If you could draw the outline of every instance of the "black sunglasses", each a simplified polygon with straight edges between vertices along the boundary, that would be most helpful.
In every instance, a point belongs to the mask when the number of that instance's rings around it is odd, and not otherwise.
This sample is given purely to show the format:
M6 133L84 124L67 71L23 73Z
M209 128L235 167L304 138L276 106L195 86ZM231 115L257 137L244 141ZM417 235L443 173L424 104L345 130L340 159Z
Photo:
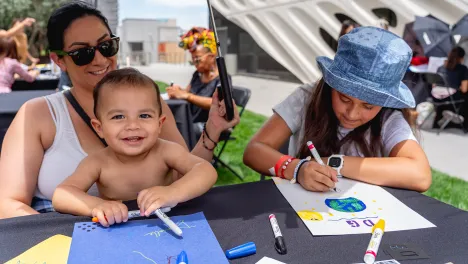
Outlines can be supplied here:
M60 56L64 56L67 55L71 57L74 62L77 66L83 66L88 64L92 62L95 56L96 49L105 57L111 57L117 54L119 50L119 44L120 38L115 36L114 35L111 39L104 41L93 47L86 47L67 52L62 50L50 50Z

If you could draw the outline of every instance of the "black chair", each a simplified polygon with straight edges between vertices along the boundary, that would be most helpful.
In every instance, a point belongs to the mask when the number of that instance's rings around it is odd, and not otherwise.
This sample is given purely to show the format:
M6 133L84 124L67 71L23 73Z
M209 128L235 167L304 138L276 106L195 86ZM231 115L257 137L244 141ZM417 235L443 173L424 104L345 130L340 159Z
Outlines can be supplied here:
M217 167L218 163L220 164L230 171L236 176L242 180L244 180L242 176L232 169L232 167L225 163L220 158L225 149L228 142L237 139L231 135L236 127L232 128L221 133L219 140L221 147L218 154L214 155L213 160L213 166ZM245 88L237 86L232 86L232 96L237 106L241 108L239 115L241 117L251 96L251 92L250 89Z
M423 74L423 79L428 83L432 85L446 87L449 100L441 102L431 102L435 108L434 110L437 114L437 109L442 106L451 106L450 112L452 112L449 117L445 118L445 122L441 125L437 133L439 135L442 130L452 121L456 121L461 127L464 133L468 133L466 127L465 129L463 117L460 116L460 112L462 107L465 102L463 99L455 100L452 95L448 83L442 75L438 73L433 73L427 72ZM428 118L432 113L430 113L423 121L420 126L424 124Z

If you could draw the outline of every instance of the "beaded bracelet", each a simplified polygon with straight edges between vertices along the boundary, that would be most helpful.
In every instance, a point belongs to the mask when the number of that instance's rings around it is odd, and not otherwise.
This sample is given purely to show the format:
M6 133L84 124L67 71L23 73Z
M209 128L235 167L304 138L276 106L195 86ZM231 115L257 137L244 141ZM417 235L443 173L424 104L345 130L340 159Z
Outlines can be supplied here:
M302 159L302 161L301 159L297 165L296 165L293 175L293 177L290 182L291 184L295 184L297 182L297 178L299 171L302 166L303 165L311 159Z
M288 165L292 163L292 161L296 159L297 158L289 158L284 164L281 168L282 169L280 175L281 178L284 179L285 179L284 171L285 171Z
M287 160L292 158L292 157L287 155L283 155L277 162L274 167L274 171L276 176L280 176L280 171L279 171L284 162L287 161Z

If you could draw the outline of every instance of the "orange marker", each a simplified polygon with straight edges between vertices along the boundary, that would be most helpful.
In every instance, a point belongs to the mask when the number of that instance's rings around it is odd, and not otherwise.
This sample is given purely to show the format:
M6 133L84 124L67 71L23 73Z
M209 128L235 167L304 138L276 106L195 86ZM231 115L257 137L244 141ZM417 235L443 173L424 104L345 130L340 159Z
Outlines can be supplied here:
M132 218L142 217L139 210L135 210L133 211L129 211L128 214L128 219L134 219ZM165 213L169 212L171 209L171 207L163 207L165 208L161 208L161 211ZM99 221L97 217L93 217L91 221L96 223L99 222ZM153 212L149 215L155 215L155 212ZM106 219L107 221L107 218Z

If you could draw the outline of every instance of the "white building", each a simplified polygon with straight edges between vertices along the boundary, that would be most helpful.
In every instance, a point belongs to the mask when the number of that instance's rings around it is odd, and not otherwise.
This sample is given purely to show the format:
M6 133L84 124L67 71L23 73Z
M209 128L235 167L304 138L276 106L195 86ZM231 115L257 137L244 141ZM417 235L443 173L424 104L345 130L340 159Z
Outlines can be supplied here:
M167 49L175 50L179 41L179 28L176 24L176 19L124 19L118 30L118 34L121 40L121 47L119 53L119 58L121 62L127 62L127 56L132 64L148 65L148 64L160 61L161 55L160 53L166 53ZM183 53L182 49L179 51Z
M337 40L343 18L350 18L362 25L375 25L377 19L383 17L391 21L389 30L401 36L405 25L415 20L415 16L425 16L430 14L452 25L468 12L468 0L462 0L211 0L213 6L225 17L250 34L260 47L294 75L302 82L313 82L321 75L315 61L315 57L324 55L330 57L335 56L331 44ZM267 60L260 58L251 61L260 65ZM239 40L239 47L234 49L242 50L245 40ZM245 53L244 58L255 56L251 53ZM230 43L234 40L230 39L226 43ZM242 57L240 62L242 66Z

